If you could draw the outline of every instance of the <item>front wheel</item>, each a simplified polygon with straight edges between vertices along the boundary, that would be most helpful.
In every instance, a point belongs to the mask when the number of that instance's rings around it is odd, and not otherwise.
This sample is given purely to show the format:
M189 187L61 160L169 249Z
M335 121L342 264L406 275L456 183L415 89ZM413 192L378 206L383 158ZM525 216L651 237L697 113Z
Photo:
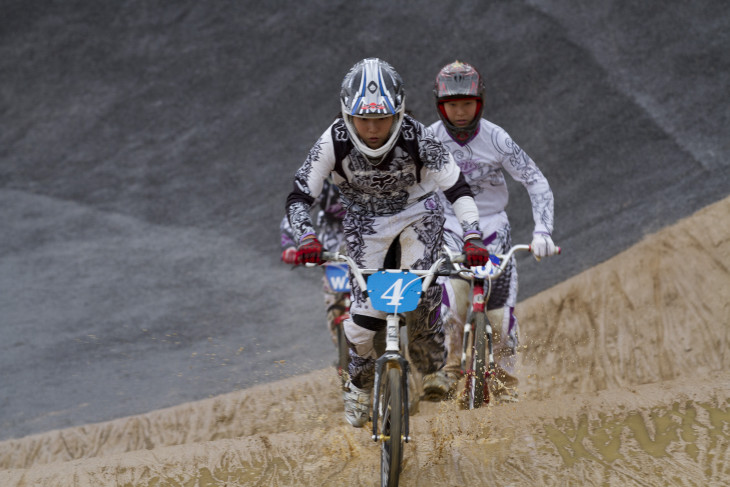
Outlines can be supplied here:
M487 375L487 362L486 358L487 338L487 325L485 313L478 313L475 315L473 347L471 357L472 361L471 366L471 373L467 378L468 403L470 409L481 407L489 398L488 383L486 379Z
M340 376L343 387L349 380L349 346L345 337L343 320L336 324L336 326L338 349L338 375Z
M404 442L403 434L404 420L404 409L401 376L401 371L394 367L388 369L380 388L380 422L381 454L381 487L398 487Z

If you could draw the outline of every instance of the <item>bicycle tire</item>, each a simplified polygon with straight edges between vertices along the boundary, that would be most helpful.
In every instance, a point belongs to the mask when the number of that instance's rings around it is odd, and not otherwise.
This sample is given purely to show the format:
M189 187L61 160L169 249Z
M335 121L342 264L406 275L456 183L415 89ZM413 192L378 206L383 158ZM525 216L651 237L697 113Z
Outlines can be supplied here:
M473 408L480 408L489 398L488 393L486 349L487 347L486 315L481 312L476 314L474 322L474 335L472 357L472 365L473 375L470 393L474 399L470 398L470 406Z
M394 367L388 369L381 384L380 413L381 457L381 487L398 487L404 442L403 434L404 420L404 411L403 396L401 388L401 371Z
M337 340L338 346L338 373L341 379L343 386L349 381L349 346L346 339L344 331L343 322L336 325Z

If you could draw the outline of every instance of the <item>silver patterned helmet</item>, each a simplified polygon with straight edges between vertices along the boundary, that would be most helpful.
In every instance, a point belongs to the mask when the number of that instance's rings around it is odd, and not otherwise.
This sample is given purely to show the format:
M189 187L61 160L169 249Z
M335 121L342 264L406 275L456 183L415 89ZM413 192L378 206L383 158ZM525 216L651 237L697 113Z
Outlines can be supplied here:
M404 102L405 98L402 79L390 64L377 58L367 58L358 62L349 70L342 83L340 97L342 115L351 138L356 148L367 157L376 158L386 155L396 142L405 113ZM393 114L394 118L388 139L382 147L375 149L369 148L359 137L353 123L353 117L383 117Z
M456 61L443 67L439 72L435 81L434 92L439 116L452 138L462 145L468 143L477 133L483 110L485 87L482 77L472 65ZM473 121L466 127L458 127L450 123L443 105L445 101L458 99L477 99L477 105L476 114Z

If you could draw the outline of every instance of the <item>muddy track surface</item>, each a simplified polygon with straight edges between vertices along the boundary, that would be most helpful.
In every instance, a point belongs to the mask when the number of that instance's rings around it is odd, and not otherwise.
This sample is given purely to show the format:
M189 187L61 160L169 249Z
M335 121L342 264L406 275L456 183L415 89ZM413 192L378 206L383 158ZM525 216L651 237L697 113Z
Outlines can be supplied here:
M730 476L730 389L728 324L730 316L725 290L730 282L730 199L725 199L651 236L613 258L523 302L524 329L519 403L496 405L472 411L463 410L457 401L421 404L412 424L413 441L406 445L401 482L403 486L523 485L722 486ZM344 422L335 370L324 369L228 394L131 417L50 432L0 443L0 483L9 486L236 486L378 486L379 452L366 429L354 429Z
M317 272L281 264L278 227L295 170L338 111L341 78L357 60L378 55L394 65L406 82L407 109L426 124L438 119L432 98L433 78L440 67L456 58L478 65L486 83L485 117L504 128L547 176L555 196L555 240L570 258L538 264L529 258L520 260L520 302L620 254L643 238L729 195L730 151L727 134L730 87L730 18L725 0L602 1L600 5L580 6L569 0L523 0L504 2L423 0L409 10L400 2L351 2L344 0L200 2L196 1L4 0L0 29L0 441L141 414L209 398L328 367L332 361ZM640 366L644 355L634 350L573 371L574 376L595 370L592 387L608 387L619 373L647 382L681 366L679 359L658 350L657 371ZM507 177L510 193L508 211L515 243L529 243L534 225L527 191ZM581 354L589 339L600 338L615 347L611 326L581 309L570 299L558 304L567 320L576 314L589 325L579 328ZM608 299L629 307L638 286L658 287L641 273L641 286L616 273L610 280L626 287L616 295L611 285L590 300L591 306ZM656 345L677 346L668 336L646 337L639 321L621 323ZM536 347L537 358L553 361L552 351ZM704 314L702 301L693 300L693 313ZM701 249L705 232L696 234Z

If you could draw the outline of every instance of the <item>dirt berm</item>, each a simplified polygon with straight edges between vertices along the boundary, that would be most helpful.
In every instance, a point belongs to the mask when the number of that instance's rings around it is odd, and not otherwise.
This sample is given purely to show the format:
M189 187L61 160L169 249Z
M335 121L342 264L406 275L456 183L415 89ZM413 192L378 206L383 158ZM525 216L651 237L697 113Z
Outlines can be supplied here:
M455 402L423 404L412 425L413 441L406 446L401 486L523 485L724 486L730 478L730 380L728 350L730 266L730 199L725 199L651 236L613 258L521 303L524 346L520 403L465 411ZM366 429L358 430L345 424L334 370L321 370L233 393L136 416L0 442L0 486L290 486L378 486L379 454Z

